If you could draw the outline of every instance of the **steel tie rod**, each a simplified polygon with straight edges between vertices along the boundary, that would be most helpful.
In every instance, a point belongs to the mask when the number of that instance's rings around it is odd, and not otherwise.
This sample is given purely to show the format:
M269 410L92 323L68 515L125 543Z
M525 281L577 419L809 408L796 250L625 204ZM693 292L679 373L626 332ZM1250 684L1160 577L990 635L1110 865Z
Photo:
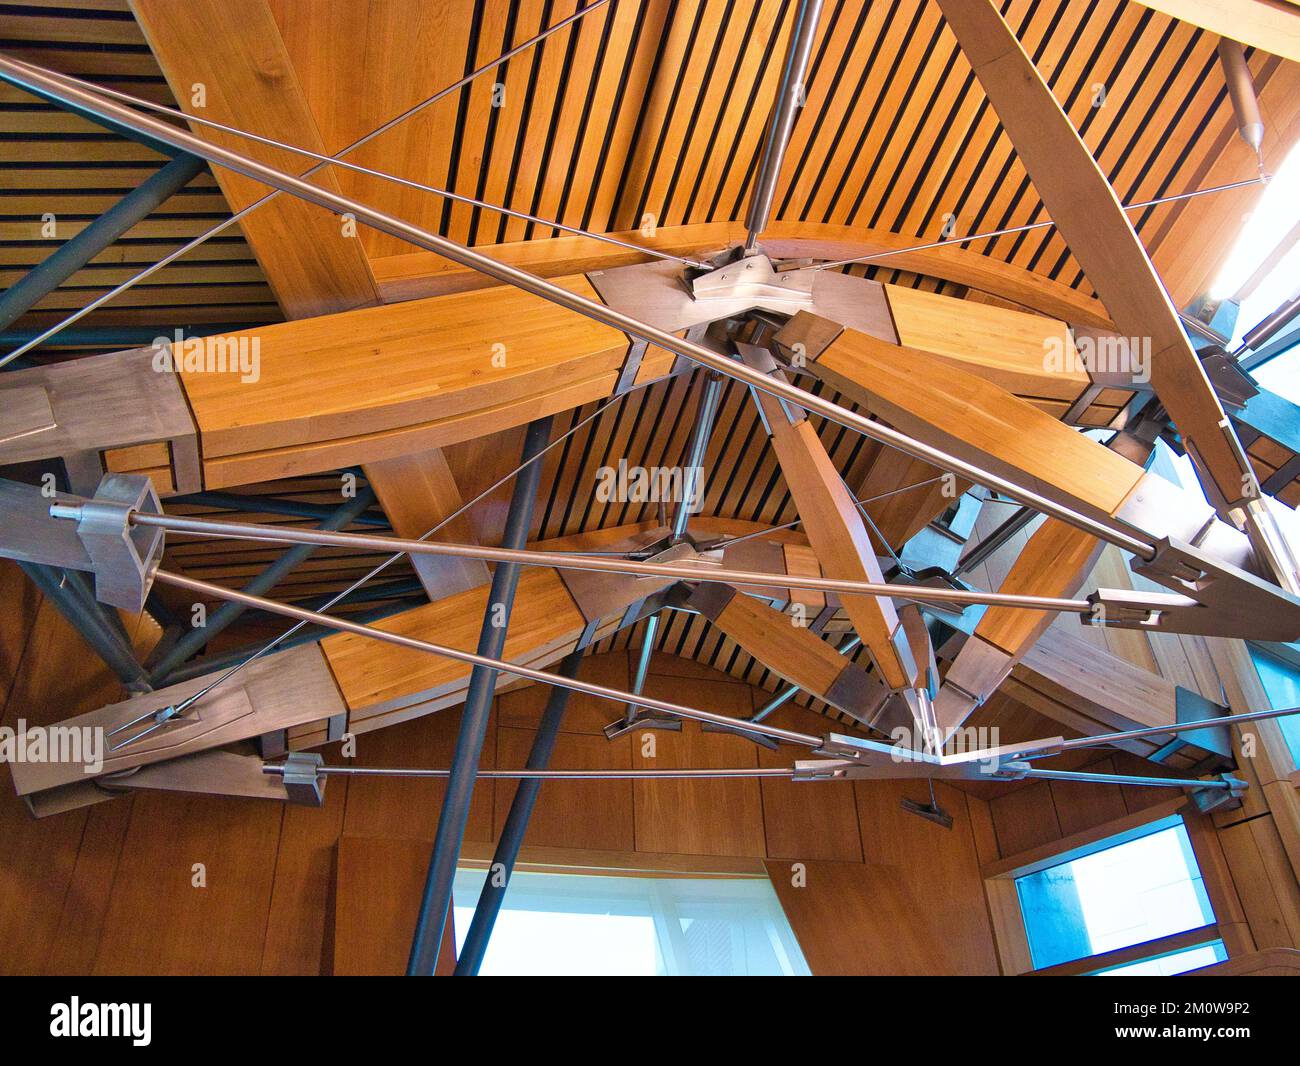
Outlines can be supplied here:
M666 564L604 556L404 539L357 533L327 532L198 518L130 512L130 523L186 534L277 543L306 544L401 553L451 556L497 562L712 583L882 596L911 601L1012 607L1086 615L1093 611L1092 603L1084 599L926 587L804 575L721 569L706 565ZM52 504L49 511L55 519L80 519L80 504ZM1144 604L1150 610L1168 609L1169 603L1161 601Z
M725 375L869 437L993 489L1145 559L1154 558L1155 546L1107 523L1081 513L912 437L699 345L561 287L549 281L381 211L173 127L165 122L137 113L46 69L27 66L7 55L0 55L0 77L11 83L109 119L339 214L349 214L371 227L482 273Z
M259 596L244 593L160 569L155 576L156 581L205 596L224 599L345 632L487 668L544 683L564 687L621 704L634 703L642 707L688 719L735 727L739 720L730 716L689 707L580 680L564 678L560 675L414 638L296 607ZM763 733L777 740L812 748L820 748L824 742L822 737L763 724L754 725L742 723L747 731Z
M590 780L736 778L760 777L771 778L792 778L796 772L793 767L746 767L742 768L623 769L482 769L477 772L477 778L492 780ZM315 774L329 776L374 776L420 778L447 778L451 769L429 768L344 767L323 765L315 768ZM266 763L262 771L269 775L284 774L284 763Z

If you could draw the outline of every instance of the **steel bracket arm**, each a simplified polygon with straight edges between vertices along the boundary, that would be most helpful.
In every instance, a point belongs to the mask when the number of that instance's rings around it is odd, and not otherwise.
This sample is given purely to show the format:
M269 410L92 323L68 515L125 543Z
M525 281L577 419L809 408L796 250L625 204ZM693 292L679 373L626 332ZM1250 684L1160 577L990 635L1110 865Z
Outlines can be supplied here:
M1210 558L1190 545L1168 538L1158 542L1155 560L1133 564L1134 571L1181 592L1164 594L1101 588L1088 597L1093 613L1081 617L1095 624L1117 628L1138 629L1287 643L1300 639L1300 599L1252 574ZM1161 604L1154 611L1150 604Z

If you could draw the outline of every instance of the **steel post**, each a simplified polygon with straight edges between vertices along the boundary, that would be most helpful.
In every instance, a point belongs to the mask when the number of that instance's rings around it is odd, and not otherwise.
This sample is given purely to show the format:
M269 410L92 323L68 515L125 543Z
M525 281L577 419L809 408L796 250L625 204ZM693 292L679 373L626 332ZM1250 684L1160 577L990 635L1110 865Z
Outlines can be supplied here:
M786 60L765 141L752 196L746 216L747 239L745 247L747 252L757 249L758 237L768 225L780 172L798 109L803 103L805 78L823 0L799 0L790 34Z
M205 160L184 152L160 168L157 172L103 213L79 233L69 239L0 295L0 329L7 327L175 194L205 168Z
M146 692L152 687L148 673L140 662L116 625L106 615L106 609L94 599L83 575L75 571L63 571L43 564L19 561L18 565L73 626L91 648L117 675L127 689L133 692Z
M682 497L677 503L673 516L670 539L675 543L684 538L695 495L700 489L703 463L714 423L721 386L721 376L715 372L707 374L696 418L682 479Z
M407 976L433 975L437 963L451 902L452 885L462 842L497 679L497 671L482 665L473 666L447 786L442 803L434 845L407 968ZM546 447L554 420L549 416L530 423L525 438L521 471L515 483L503 537L503 546L517 549L526 544L543 464L531 461ZM501 562L495 570L478 644L478 654L496 659L501 656L519 578L519 565Z
M479 971L517 859L541 786L542 778L524 778L516 789L495 853L455 967L456 976L476 976ZM547 770L550 762L571 691L558 687L551 690L525 766L529 770ZM567 678L576 677L585 648L580 645L566 656L557 672Z

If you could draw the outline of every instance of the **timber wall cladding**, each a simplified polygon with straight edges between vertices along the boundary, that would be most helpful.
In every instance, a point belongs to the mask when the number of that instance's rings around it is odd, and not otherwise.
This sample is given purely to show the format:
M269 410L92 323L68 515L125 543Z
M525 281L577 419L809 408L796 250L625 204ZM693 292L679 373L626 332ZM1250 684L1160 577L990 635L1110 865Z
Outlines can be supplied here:
M13 793L7 769L0 772L0 939L7 947L0 965L8 973L314 973L400 968L405 959L410 893L418 892L444 786L440 781L333 780L321 809L145 792L34 822ZM984 907L970 806L983 802L941 784L940 801L957 821L951 833L900 810L900 797L928 798L923 782L801 784L754 780L689 782L547 782L526 845L620 853L767 860L775 877L790 881L790 864L803 861L811 872L799 914L830 908L845 874L818 875L819 867L850 867L853 883L881 882L902 898L934 900L934 884L945 885L941 900L911 913L918 952L894 954L884 915L857 907L859 926L834 931L855 946L861 973L924 963L943 972L996 973L997 967ZM13 566L0 567L0 594L16 608L0 616L0 682L6 695L3 723L51 721L116 699L116 684L85 650L53 605L44 602ZM337 880L357 866L339 860L343 841L353 841L357 854L397 856L379 877L395 889L373 900L375 928L391 928L398 943L391 953L375 959L357 939L337 936L335 899L357 887ZM447 766L460 711L450 710L359 737L358 765ZM636 734L610 744L598 731L620 708L575 692L553 763L571 767L644 765ZM646 690L653 695L747 715L764 694L706 667L668 656L655 656ZM794 750L773 752L686 722L683 733L656 733L660 765L778 765L796 756ZM499 696L482 764L520 767L527 754L546 693L531 686ZM466 840L488 846L503 822L515 785L498 782L477 788ZM627 656L617 653L588 659L581 676L588 681L627 687ZM825 723L797 707L776 715L781 725L818 729ZM192 887L194 863L205 863L206 888ZM420 858L413 876L401 864L413 844Z

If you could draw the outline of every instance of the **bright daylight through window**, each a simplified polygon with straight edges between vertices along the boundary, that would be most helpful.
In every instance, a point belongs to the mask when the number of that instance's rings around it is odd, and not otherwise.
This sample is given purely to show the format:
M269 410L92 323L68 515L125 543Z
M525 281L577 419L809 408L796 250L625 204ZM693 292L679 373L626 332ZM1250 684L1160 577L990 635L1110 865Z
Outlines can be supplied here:
M1089 853L1017 878L1016 885L1035 968L1040 969L1122 948L1212 924L1215 918L1183 821L1176 816L1144 826L1140 834L1104 841ZM1214 963L1226 957L1216 940L1189 950L1110 969L1106 973L1174 973Z
M770 882L765 878L676 878L645 876L598 876L521 872L513 875L480 973L484 975L713 976L809 975L809 971ZM483 870L460 869L454 881L454 922L459 952L487 873Z

